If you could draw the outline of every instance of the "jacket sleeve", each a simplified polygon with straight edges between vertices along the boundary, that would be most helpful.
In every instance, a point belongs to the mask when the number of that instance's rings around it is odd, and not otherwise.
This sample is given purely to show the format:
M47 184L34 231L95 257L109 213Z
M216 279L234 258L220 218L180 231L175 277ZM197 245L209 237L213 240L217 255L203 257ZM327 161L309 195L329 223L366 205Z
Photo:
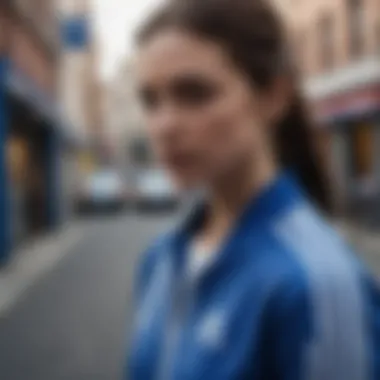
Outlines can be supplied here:
M329 280L327 275L324 287L324 293L312 294L318 298L311 298L311 293L305 282L294 279L285 284L272 300L264 330L264 353L263 362L270 379L277 380L334 380L338 379L353 380L374 380L380 378L380 292L372 279L367 275L363 281L359 270L355 288L349 288L339 273L333 273Z
M310 341L311 333L311 315L310 302L306 288L302 282L295 278L286 284L282 285L278 292L274 295L268 306L267 313L265 318L263 332L261 357L263 377L273 380L306 380L305 375L305 363L307 347Z

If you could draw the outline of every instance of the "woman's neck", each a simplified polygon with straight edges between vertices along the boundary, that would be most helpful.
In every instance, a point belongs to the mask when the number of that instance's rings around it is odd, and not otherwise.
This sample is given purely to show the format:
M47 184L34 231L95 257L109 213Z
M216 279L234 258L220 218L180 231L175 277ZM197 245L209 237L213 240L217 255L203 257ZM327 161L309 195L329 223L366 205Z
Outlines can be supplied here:
M247 165L240 165L239 170L235 170L222 180L212 186L210 194L210 206L208 216L201 235L202 240L213 242L217 242L225 235L242 212L248 201L253 197L260 194L263 189L276 178L277 170L277 166L271 161L267 160L263 162L256 160L251 160Z

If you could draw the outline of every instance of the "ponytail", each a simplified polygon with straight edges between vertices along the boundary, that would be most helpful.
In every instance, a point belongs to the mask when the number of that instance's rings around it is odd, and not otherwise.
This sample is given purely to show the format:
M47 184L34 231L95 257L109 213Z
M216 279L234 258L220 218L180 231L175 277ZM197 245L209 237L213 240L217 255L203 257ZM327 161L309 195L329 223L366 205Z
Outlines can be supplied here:
M276 132L275 141L279 159L282 166L290 169L295 172L298 179L306 192L315 203L325 211L330 212L331 208L330 199L327 182L321 163L318 157L313 131L311 127L304 104L300 96L296 95L286 115L279 123L276 127Z

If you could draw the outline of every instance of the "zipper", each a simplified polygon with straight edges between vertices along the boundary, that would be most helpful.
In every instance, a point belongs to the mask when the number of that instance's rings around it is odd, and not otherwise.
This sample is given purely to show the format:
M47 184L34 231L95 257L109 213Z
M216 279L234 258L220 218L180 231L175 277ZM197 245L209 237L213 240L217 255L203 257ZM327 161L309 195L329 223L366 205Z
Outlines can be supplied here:
M181 281L179 288L174 283L174 295L166 325L166 334L164 334L164 345L158 367L158 374L156 377L157 380L169 380L175 365L175 359L183 331L183 329L191 314L194 308L195 304L198 283L199 277L196 280L187 278Z

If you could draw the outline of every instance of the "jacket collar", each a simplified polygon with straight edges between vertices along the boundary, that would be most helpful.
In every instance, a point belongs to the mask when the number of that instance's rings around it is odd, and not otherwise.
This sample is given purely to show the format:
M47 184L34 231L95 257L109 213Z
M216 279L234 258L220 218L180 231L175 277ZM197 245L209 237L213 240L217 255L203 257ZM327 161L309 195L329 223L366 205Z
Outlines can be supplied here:
M259 195L255 194L248 202L240 217L236 220L235 225L227 238L220 248L221 252L219 252L220 261L224 261L228 257L232 247L234 247L242 241L241 237L245 236L247 230L251 230L256 226L263 226L275 222L282 215L296 204L302 201L305 197L294 175L291 172L287 171L278 175L275 180L263 189ZM207 207L205 202L200 202L184 219L175 233L173 251L176 257L176 264L182 267L183 261L186 255L186 250L192 238L197 227L201 224L204 219ZM238 255L234 254L234 259L238 259Z

